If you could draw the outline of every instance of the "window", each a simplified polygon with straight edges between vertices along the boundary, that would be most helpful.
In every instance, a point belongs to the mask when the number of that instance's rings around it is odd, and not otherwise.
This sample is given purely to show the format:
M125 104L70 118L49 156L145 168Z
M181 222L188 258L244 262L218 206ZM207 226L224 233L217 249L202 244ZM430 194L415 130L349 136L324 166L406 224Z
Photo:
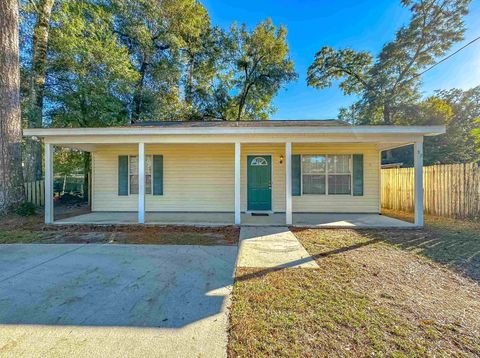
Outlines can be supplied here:
M328 195L347 194L351 194L351 180L350 161L351 155L328 155Z
M130 194L138 194L138 156L129 156L129 172L130 190ZM151 194L152 184L152 155L145 155L145 194Z
M331 195L351 194L351 155L302 155L302 194L318 194L322 195L326 194Z
M307 155L302 157L302 178L303 194L326 194L326 156L322 155Z
M251 162L251 166L268 166L268 163L266 159L262 157L255 157Z

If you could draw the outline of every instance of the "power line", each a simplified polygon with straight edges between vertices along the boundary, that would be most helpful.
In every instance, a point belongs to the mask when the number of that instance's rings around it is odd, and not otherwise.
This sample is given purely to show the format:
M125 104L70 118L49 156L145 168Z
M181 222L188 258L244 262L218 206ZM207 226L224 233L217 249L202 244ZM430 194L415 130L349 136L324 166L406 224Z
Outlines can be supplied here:
M464 49L480 39L480 35L469 42L452 53L439 61L435 63L423 71L414 75L410 79L406 79L406 80L401 82L407 82L421 76L435 67L440 64L444 62L452 57Z

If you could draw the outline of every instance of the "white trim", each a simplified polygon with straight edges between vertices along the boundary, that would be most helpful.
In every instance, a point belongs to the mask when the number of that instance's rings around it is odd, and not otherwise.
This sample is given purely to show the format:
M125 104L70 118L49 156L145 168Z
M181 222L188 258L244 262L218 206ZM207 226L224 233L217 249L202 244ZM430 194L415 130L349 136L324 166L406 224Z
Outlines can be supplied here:
M145 221L145 147L144 143L138 143L138 223L142 225Z
M240 226L241 222L241 145L238 141L235 144L234 174L234 198L235 224Z
M424 223L423 212L423 141L415 141L414 148L414 205L415 225L421 227L422 227Z
M45 144L44 148L45 184L44 192L45 212L45 224L52 224L54 221L54 214L53 191L53 165L54 148L52 144Z
M314 126L284 127L223 127L207 128L203 127L177 128L147 127L120 127L98 128L41 128L23 129L23 136L36 136L40 137L53 136L75 136L92 135L99 136L112 135L116 136L121 135L129 136L134 135L144 135L148 136L157 135L166 135L181 134L185 135L208 134L355 134L394 134L423 135L436 135L445 133L445 126L403 126L381 125L374 126L368 125L363 126L343 126L321 127Z
M292 154L292 142L285 142L285 175L286 175L285 179L286 187L285 185L286 194L285 192L286 200L286 225L292 225L292 162L291 158Z

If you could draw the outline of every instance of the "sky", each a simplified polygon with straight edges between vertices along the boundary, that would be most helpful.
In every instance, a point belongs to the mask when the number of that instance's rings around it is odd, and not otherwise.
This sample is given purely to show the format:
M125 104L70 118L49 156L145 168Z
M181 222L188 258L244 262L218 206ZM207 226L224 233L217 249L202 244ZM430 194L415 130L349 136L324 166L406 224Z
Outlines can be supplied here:
M251 29L258 23L270 17L276 25L283 25L287 27L288 33L287 38L292 58L299 77L297 81L289 84L279 92L273 103L277 110L271 119L328 119L337 117L339 108L348 106L355 101L355 96L344 96L337 84L328 89L320 90L308 87L306 83L306 75L308 67L313 61L315 53L324 46L330 46L336 48L352 48L356 50L368 51L375 55L380 51L384 44L394 39L395 33L402 25L408 24L410 17L408 9L402 7L399 0L239 0L201 0L202 4L208 9L213 24L227 29L232 22L244 23ZM480 84L480 41L477 41L447 61L439 65L422 76L422 94L426 96L431 95L437 89L463 88L467 89ZM473 0L470 6L470 13L464 18L467 29L464 42L455 44L450 53L476 37L480 36L480 0Z

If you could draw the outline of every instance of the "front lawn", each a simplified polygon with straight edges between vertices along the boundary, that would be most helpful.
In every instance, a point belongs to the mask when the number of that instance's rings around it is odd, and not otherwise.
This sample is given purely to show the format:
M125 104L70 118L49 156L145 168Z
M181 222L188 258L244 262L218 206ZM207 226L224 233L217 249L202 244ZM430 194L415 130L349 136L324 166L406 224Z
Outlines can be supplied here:
M16 215L0 216L0 244L27 243L41 243L45 244L60 243L98 243L121 244L165 244L188 245L237 245L240 230L234 226L213 228L187 226L183 227L173 226L118 225L67 225L63 226L55 225L43 225L43 216L39 215L28 217L23 217Z
M228 351L230 357L245 356L303 356L476 356L480 355L480 298L478 256L480 249L480 224L428 218L425 230L293 230L309 253L315 257L320 269L293 269L271 270L237 269L232 302L230 337Z

